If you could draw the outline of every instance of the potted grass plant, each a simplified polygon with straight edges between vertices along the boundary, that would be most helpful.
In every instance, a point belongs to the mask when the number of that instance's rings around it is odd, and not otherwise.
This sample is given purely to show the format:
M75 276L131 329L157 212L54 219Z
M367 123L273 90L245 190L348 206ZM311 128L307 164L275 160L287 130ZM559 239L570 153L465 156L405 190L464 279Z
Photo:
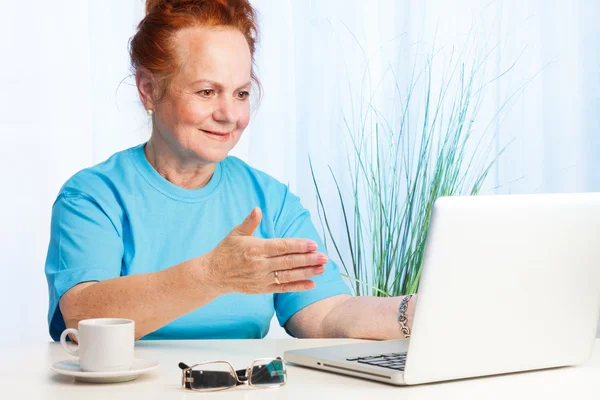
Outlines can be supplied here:
M495 163L507 147L497 148L494 139L500 126L497 122L509 102L515 98L524 86L512 93L493 115L485 130L474 133L474 125L489 82L484 75L485 61L466 63L459 59L448 65L448 73L441 74L443 79L433 79L434 59L430 58L416 78L408 85L399 120L394 127L370 102L359 124L353 125L344 117L344 125L350 144L347 152L348 170L337 174L330 166L331 180L320 184L309 156L309 162L316 195L318 213L326 249L342 267L355 295L396 296L417 292L430 220L434 202L441 196L466 195L477 195ZM330 185L335 184L338 199L326 204L321 186ZM343 222L341 229L334 229L330 221L336 212ZM409 117L416 112L420 115L415 125ZM351 183L346 187L341 184L342 178Z

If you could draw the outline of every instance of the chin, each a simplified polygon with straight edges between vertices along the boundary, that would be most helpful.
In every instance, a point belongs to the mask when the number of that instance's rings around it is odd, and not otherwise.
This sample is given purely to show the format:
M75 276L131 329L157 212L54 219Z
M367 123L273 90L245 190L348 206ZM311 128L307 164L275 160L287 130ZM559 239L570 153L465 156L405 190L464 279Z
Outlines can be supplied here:
M229 150L222 149L206 148L200 149L194 149L192 150L198 158L207 163L217 163L222 161L228 156Z
M202 135L195 135L189 140L184 141L185 145L183 147L187 149L188 152L192 154L203 163L217 163L223 161L228 155L237 142L239 138L237 135L226 141L218 141L205 137Z

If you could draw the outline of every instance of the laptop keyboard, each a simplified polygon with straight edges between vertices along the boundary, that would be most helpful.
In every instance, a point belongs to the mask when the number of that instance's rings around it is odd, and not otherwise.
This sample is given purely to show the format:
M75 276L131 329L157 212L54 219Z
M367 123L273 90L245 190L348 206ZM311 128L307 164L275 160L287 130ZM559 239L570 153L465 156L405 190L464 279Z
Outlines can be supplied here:
M407 352L403 352L401 353L391 353L376 355L361 357L348 358L345 360L349 361L392 369L404 371L405 367Z

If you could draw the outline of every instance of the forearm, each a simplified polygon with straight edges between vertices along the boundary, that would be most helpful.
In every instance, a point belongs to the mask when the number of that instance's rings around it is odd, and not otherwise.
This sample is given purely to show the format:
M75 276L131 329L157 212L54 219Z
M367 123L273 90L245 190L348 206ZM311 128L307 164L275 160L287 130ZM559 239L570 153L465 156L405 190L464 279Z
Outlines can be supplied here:
M328 313L323 320L323 331L329 337L343 337L361 339L399 339L404 337L400 330L400 326L398 322L399 307L402 297L386 297L359 296L349 298ZM407 313L409 326L412 326L412 310L413 306L411 301Z
M77 327L78 321L90 318L114 317L131 319L135 321L135 336L136 340L164 326L173 320L207 304L220 295L207 282L203 282L202 275L204 267L202 258L196 258L158 272L126 276L95 283L85 287L74 295L70 296L65 295L61 300L60 307L67 327Z

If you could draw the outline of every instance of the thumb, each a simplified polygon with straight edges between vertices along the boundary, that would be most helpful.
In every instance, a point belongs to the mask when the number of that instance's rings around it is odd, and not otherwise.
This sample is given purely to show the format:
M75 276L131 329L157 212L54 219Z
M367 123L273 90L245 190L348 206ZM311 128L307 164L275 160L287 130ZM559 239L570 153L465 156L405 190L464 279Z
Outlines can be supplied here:
M231 234L238 236L251 236L259 225L261 221L262 217L262 213L260 207L255 207L250 214L246 217L242 223L238 225L232 230Z

